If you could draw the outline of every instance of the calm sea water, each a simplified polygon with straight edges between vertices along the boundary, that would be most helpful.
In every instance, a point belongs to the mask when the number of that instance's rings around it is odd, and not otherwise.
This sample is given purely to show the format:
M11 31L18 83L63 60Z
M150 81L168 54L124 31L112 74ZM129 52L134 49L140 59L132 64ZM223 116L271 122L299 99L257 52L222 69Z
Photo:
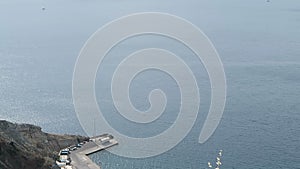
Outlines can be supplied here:
M109 91L111 76L117 64L129 53L147 47L158 47L167 49L181 56L193 71L200 87L201 101L199 115L195 126L186 138L176 147L160 156L144 159L131 159L117 156L105 151L92 155L91 158L106 169L197 168L207 168L207 161L213 161L219 149L223 149L224 153L222 160L224 169L241 169L278 168L300 169L300 26L300 4L297 0L245 1L203 1L193 0L188 2L178 1L122 1L68 0L64 1L52 0L1 0L0 8L0 118L15 122L30 123L42 126L45 131L56 133L85 134L77 120L72 101L72 75L77 56L81 48L90 35L109 21L130 13L150 11L171 13L189 20L203 30L212 41L217 49L224 64L228 86L227 103L221 123L212 137L204 144L197 144L198 137L210 103L210 89L207 75L202 65L191 52L179 43L167 38L154 36L137 37L120 44L110 53L98 71L96 86L98 102L112 126L126 134L140 137L154 135L166 129L174 120L180 104L178 89L174 81L165 74L157 71L149 71L135 78L130 89L132 101L137 108L145 111L149 106L147 98L149 90L159 87L163 89L168 97L168 103L164 118L156 123L142 128L138 125L120 121L115 112ZM97 133L103 133L102 129L97 129ZM138 151L143 151L143 147L139 147ZM115 149L125 145L118 145ZM47 10L42 10L43 5Z

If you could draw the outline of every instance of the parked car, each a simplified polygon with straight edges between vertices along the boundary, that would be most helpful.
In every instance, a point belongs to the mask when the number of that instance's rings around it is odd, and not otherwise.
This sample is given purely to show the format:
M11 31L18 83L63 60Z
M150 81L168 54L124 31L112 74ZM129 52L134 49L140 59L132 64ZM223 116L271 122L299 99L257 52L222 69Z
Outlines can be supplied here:
M78 149L77 148L76 146L72 146L71 148L70 146L70 151L74 151Z
M58 161L64 163L66 163L66 165L70 165L71 161L70 157L67 155L61 155Z
M63 162L59 160L58 161L57 159L56 164L58 167L63 167L67 165L66 162Z
M66 155L70 154L70 152L65 150L61 150L59 154L60 155Z

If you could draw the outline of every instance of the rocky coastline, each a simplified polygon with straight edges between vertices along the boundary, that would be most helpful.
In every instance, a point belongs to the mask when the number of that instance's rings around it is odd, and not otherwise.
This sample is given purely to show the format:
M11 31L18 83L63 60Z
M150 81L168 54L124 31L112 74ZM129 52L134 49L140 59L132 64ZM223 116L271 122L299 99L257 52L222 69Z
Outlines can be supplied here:
M0 120L0 168L3 169L48 169L52 167L59 151L63 148L70 146L89 139L90 138L82 136L74 135L61 135L46 133L42 131L41 127L29 124L18 124L9 122L4 120Z

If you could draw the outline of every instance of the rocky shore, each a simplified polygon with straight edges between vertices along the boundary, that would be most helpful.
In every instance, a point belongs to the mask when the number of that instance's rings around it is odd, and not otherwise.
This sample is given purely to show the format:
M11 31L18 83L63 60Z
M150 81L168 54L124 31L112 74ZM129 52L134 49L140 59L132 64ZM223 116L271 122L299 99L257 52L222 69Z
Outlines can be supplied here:
M28 124L17 124L8 122L4 120L0 120L0 169L48 169L52 167L59 151L60 150L71 145L74 145L85 140L90 139L87 137L72 135L59 135L46 133L42 131L40 127Z

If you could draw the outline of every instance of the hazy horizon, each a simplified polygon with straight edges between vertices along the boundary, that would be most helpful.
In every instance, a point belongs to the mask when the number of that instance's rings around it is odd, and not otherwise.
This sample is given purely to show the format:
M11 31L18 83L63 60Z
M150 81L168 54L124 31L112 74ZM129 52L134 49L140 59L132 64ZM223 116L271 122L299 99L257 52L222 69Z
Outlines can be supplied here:
M185 19L200 28L213 43L219 54L224 67L227 80L227 98L225 110L219 126L211 138L204 144L198 144L198 138L210 104L210 86L207 74L202 64L181 44L171 39L157 36L136 37L118 45L108 56L98 71L96 83L96 92L98 103L103 109L112 126L121 132L131 136L142 137L155 135L167 129L174 120L180 103L178 88L173 79L165 74L154 71L149 71L135 79L130 90L133 103L139 110L146 110L149 106L147 96L152 89L158 87L164 89L169 98L165 116L149 126L139 126L134 123L121 122L113 105L110 93L111 76L117 64L127 55L138 49L153 47L159 47L170 50L182 57L194 73L199 86L201 100L199 113L196 124L188 135L178 146L159 156L145 159L131 159L117 156L105 151L92 155L91 158L105 169L118 168L128 169L173 168L207 168L207 161L213 161L219 149L224 149L223 168L236 168L240 169L257 168L299 168L300 126L300 98L300 5L299 1L269 0L239 1L235 0L223 1L214 0L210 1L194 0L188 2L176 0L158 1L123 1L69 0L65 1L51 0L2 0L0 6L0 118L14 122L35 124L41 126L44 131L54 133L85 134L76 116L72 98L72 80L75 63L82 46L95 31L114 19L137 12L159 12L172 14ZM139 147L136 151L147 151L147 148ZM118 145L119 149L127 145ZM98 133L106 132L97 129Z

